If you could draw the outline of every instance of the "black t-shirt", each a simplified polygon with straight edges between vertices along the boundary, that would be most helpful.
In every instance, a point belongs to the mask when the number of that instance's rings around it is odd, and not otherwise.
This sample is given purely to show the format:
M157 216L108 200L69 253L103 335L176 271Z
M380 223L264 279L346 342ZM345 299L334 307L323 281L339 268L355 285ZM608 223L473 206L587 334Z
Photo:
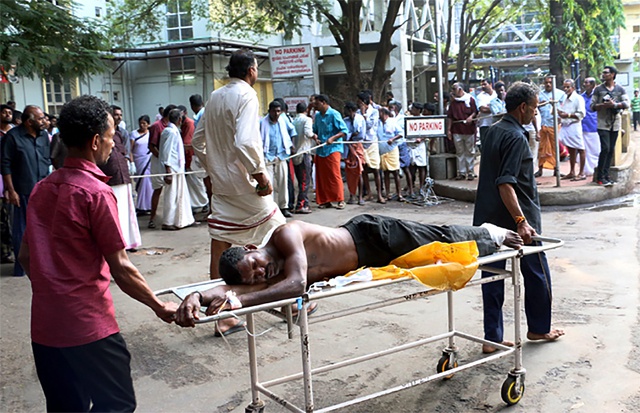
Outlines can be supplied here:
M513 116L506 114L503 119L491 127L482 143L482 152L478 185L474 211L473 225L480 225L485 222L516 231L517 226L500 197L498 186L502 184L511 184L514 189L521 209L529 224L540 234L541 230L541 220L540 207L537 186L534 175L532 154L529 148L525 129Z

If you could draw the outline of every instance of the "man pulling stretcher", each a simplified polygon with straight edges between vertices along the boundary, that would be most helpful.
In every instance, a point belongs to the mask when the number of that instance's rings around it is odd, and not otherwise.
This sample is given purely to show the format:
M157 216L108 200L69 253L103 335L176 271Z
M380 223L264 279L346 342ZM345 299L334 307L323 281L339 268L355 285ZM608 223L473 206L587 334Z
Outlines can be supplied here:
M363 266L378 267L387 265L390 261L419 247L435 241L450 243L475 240L481 257L496 252L501 245L516 249L523 247L523 241L518 233L488 224L478 227L452 225L448 226L431 225L377 215L358 215L337 229L298 221L291 221L277 228L265 246L261 248L251 245L230 248L223 253L219 263L219 272L227 285L215 287L203 292L194 292L186 297L178 309L176 323L184 327L194 327L201 306L207 306L206 315L212 315L223 310L231 310L299 296L306 291L307 286L319 281L341 275ZM235 294L226 294L229 290Z

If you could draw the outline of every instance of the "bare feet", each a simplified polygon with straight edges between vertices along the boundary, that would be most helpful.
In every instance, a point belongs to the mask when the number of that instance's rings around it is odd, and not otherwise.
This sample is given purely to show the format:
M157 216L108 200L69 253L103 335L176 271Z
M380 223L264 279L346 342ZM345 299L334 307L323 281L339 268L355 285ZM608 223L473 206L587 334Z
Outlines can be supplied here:
M545 334L534 333L530 332L527 333L527 339L533 341L543 340L546 341L554 341L558 339L565 334L564 330L554 329L549 332Z
M504 245L513 249L520 249L524 244L523 240L522 239L519 234L513 231L509 230L508 229L503 244Z
M482 353L487 354L493 353L499 350L498 349L498 348L487 344L483 344L482 347ZM501 344L510 347L514 347L515 343L510 341L504 340Z

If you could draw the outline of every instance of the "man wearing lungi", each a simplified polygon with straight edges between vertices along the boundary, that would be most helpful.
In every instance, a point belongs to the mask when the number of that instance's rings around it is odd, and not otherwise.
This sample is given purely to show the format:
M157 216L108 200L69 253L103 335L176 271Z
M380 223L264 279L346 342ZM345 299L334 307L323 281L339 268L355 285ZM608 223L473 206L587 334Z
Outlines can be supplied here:
M273 189L267 174L259 128L259 104L256 92L252 87L258 79L258 66L254 54L246 49L232 53L227 69L231 80L227 85L212 92L204 113L195 131L192 143L195 152L211 179L212 188L211 211L208 220L211 248L210 279L219 279L218 262L222 252L232 245L259 244L265 242L271 232L286 221L271 195Z
M346 102L344 109L344 120L349 132L346 140L352 142L348 147L348 155L345 161L345 168L348 188L350 195L347 204L356 204L356 195L358 198L357 205L364 205L363 190L363 182L362 173L364 169L365 160L364 149L362 143L366 133L366 122L363 116L358 113L358 109L355 103L351 102Z
M223 253L220 263L220 272L227 285L215 287L206 291L193 293L186 297L178 311L177 324L186 327L193 327L201 306L208 306L207 314L213 314L220 310L251 306L298 296L304 293L307 287L315 282L341 275L363 266L379 267L387 265L393 260L423 245L436 241L451 243L472 240L476 240L480 255L487 255L496 251L502 245L518 249L524 244L518 233L488 224L482 227L456 226L441 226L425 224L383 216L366 214L356 216L340 227L332 228L299 221L291 221L275 231L266 245L260 249L252 245L231 248ZM222 308L228 290L234 291L239 301L230 306Z
M380 158L378 144L374 141L377 141L377 131L379 119L379 111L372 105L370 92L363 91L358 94L357 101L359 112L365 119L366 125L366 132L363 146L364 150L365 162L363 173L363 190L367 195L366 200L373 200L369 179L369 172L373 173L377 194L377 202L383 204L387 202L382 196L381 178L379 169L380 165ZM375 143L366 143L367 142L373 142Z
M575 85L573 79L566 79L563 84L563 88L565 91L565 98L558 108L558 115L562 124L559 134L560 141L568 148L570 157L570 173L560 179L576 181L587 179L584 173L585 161L585 151L581 121L584 117L586 112L584 99L575 90ZM576 157L580 155L580 167L579 174L575 174Z
M314 138L317 144L327 144L316 149L316 201L320 209L333 207L332 202L337 202L336 208L341 209L345 208L344 195L344 190L340 167L342 148L342 144L338 143L348 134L348 129L339 112L330 107L329 98L325 95L319 94L314 96L314 102L316 110L315 119L313 126Z
M187 181L184 174L186 162L184 146L180 133L180 129L183 113L181 109L177 108L170 111L168 126L162 131L159 143L159 159L164 169L164 173L168 174L163 177L165 187L163 191L163 230L178 230L193 225L195 221L192 211Z
M523 126L533 120L538 102L536 86L517 81L509 89L505 98L507 114L497 123L490 128L483 146L473 224L489 223L518 232L525 245L540 245L531 238L541 232L541 216L537 187L534 175L534 163ZM523 276L525 289L525 311L527 318L529 340L556 340L565 333L561 330L551 329L551 303L552 299L550 270L544 252L522 256L520 263L520 268ZM504 281L482 284L485 339L493 342L514 345L503 340L503 323L502 308L504 300ZM499 261L488 265L498 268L505 268L506 261ZM496 351L495 347L483 344L483 352L488 353ZM483 272L481 277L490 277L493 273Z

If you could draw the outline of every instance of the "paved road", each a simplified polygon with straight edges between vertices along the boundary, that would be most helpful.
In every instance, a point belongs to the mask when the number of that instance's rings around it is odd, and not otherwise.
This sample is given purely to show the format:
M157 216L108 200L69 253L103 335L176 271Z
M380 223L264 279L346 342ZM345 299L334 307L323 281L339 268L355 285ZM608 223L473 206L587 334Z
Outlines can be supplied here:
M634 412L640 404L640 304L639 293L640 261L640 208L629 202L621 207L593 209L544 209L543 216L544 234L565 239L566 247L548 253L554 281L554 325L566 329L568 335L555 344L525 343L524 364L527 370L526 393L515 411L538 412ZM140 412L183 412L192 411L243 412L250 399L244 334L231 335L227 342L213 337L212 326L184 329L161 323L148 309L125 296L113 285L118 320L133 356L133 371ZM408 338L432 335L446 330L445 300L439 296L313 326L313 359L316 364L396 344ZM28 281L7 276L9 267L3 266L0 281L1 335L0 339L1 385L0 411L19 412L44 411L44 402L33 367L28 331L30 296ZM500 387L512 363L510 359L462 372L449 381L431 383L344 410L351 412L427 412L502 411L505 407L500 397ZM172 233L143 229L144 249L131 256L154 289L207 279L209 240L203 226ZM431 374L444 343L440 343L319 377L314 384L317 406L323 406ZM349 206L344 210L317 211L301 218L317 223L336 225L363 211L384 214L425 222L470 224L473 205L450 200L434 207L419 207L391 202L386 205ZM258 316L258 329L269 330L259 346L265 356L259 362L266 378L300 370L298 340L287 340L284 326L269 315ZM456 322L461 331L482 335L480 290L468 288L455 294ZM323 308L337 309L372 298L382 298L413 290L408 287L393 287L389 293L376 290L359 296L336 298L322 304ZM460 342L462 362L480 357L479 345ZM300 384L277 387L278 392L300 394L293 399L301 402ZM506 305L507 338L512 338L512 307ZM285 411L270 402L266 412ZM160 255L148 255L149 251L162 251Z

